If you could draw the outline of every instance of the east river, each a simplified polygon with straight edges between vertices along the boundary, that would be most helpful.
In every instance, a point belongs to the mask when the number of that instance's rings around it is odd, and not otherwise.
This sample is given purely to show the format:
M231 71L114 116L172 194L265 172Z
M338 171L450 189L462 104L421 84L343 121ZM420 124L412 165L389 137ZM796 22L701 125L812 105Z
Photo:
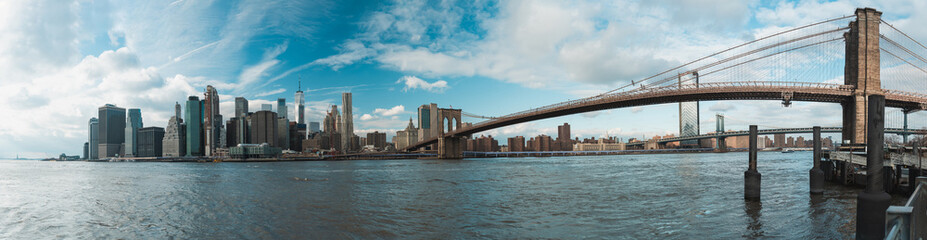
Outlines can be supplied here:
M808 193L808 171L811 167L811 152L760 152L758 168L762 175L762 202L746 204L743 198L743 173L747 166L746 152L718 154L681 154L488 159L303 162L260 163L109 163L0 160L0 239L53 239L68 238L91 239L158 239L173 238L244 239L417 238L440 239L479 238L605 238L616 239L847 238L854 236L856 197L861 189L827 183L824 196L812 198Z

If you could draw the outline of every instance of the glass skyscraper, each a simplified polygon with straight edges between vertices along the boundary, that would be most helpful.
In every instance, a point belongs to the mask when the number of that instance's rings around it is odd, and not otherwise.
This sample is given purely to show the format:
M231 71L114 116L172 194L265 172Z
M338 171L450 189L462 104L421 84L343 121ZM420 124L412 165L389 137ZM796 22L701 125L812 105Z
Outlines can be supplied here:
M202 139L203 133L203 102L196 96L190 96L186 102L185 114L186 122L186 156L203 156L203 143Z

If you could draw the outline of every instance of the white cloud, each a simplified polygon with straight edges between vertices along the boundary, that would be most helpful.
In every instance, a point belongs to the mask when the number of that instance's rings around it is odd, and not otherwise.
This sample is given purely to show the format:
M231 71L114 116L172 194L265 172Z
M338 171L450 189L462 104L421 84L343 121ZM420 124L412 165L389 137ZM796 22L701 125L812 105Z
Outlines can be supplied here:
M275 90L259 93L254 95L256 97L262 97L266 96L273 95L285 92L287 90L284 88L280 88Z
M368 114L364 114L358 119L365 121L370 120L375 118L372 115Z
M714 104L709 108L710 111L721 112L725 112L730 111L736 109L736 106L732 104L725 102L718 102Z
M643 111L643 108L641 107L633 107L629 110L633 113L638 113Z
M440 80L430 83L415 76L405 76L398 79L396 83L405 85L404 90L405 91L412 89L422 89L430 92L439 93L444 91L449 88L446 81Z
M393 116L399 114L405 113L405 109L403 105L398 105L388 109L386 109L378 108L374 110L374 113L377 114L384 116Z

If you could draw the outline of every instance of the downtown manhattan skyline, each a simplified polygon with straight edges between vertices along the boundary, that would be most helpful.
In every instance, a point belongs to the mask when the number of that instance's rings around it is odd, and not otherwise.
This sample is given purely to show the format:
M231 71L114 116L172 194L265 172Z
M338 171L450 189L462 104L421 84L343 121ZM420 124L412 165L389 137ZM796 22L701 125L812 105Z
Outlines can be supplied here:
M927 20L927 15L914 10L927 8L927 3L918 1L822 1L726 2L718 8L673 1L586 2L524 1L430 4L414 1L404 2L252 1L206 2L178 0L144 2L70 2L20 1L0 3L5 20L0 22L0 71L5 73L1 82L0 111L8 114L0 123L0 158L54 156L59 153L78 154L87 138L87 122L106 103L140 109L145 126L167 127L176 102L183 103L189 95L202 98L207 85L217 88L221 115L234 116L235 97L246 97L252 110L286 97L288 116L295 116L294 95L300 82L306 98L306 122L321 122L331 105L341 105L341 93L353 93L354 132L359 136L372 131L387 132L387 140L405 127L419 105L432 103L484 116L498 116L563 101L595 95L717 51L785 29L852 12L857 6L872 6L891 14L882 16L917 39L927 38L927 30L914 26ZM626 139L678 133L677 104L599 111L531 122L483 132L498 139L517 136L556 135L558 125L569 121L574 137L618 136ZM744 130L748 122L759 122L768 127L840 126L839 110L826 103L795 103L787 110L777 101L728 101L701 103L701 133L713 131L715 112L726 115L728 129ZM927 127L923 113L914 113L910 128ZM888 120L901 112L886 110ZM465 118L464 122L478 122L482 119Z

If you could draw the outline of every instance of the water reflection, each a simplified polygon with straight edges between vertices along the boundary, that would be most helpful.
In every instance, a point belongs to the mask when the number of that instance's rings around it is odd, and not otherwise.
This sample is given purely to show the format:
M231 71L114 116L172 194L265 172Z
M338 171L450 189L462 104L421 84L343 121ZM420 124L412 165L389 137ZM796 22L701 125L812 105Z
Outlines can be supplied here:
M751 239L755 239L760 238L764 236L763 222L761 218L763 206L761 201L744 201L744 210L749 219L746 226L747 232L743 237Z

